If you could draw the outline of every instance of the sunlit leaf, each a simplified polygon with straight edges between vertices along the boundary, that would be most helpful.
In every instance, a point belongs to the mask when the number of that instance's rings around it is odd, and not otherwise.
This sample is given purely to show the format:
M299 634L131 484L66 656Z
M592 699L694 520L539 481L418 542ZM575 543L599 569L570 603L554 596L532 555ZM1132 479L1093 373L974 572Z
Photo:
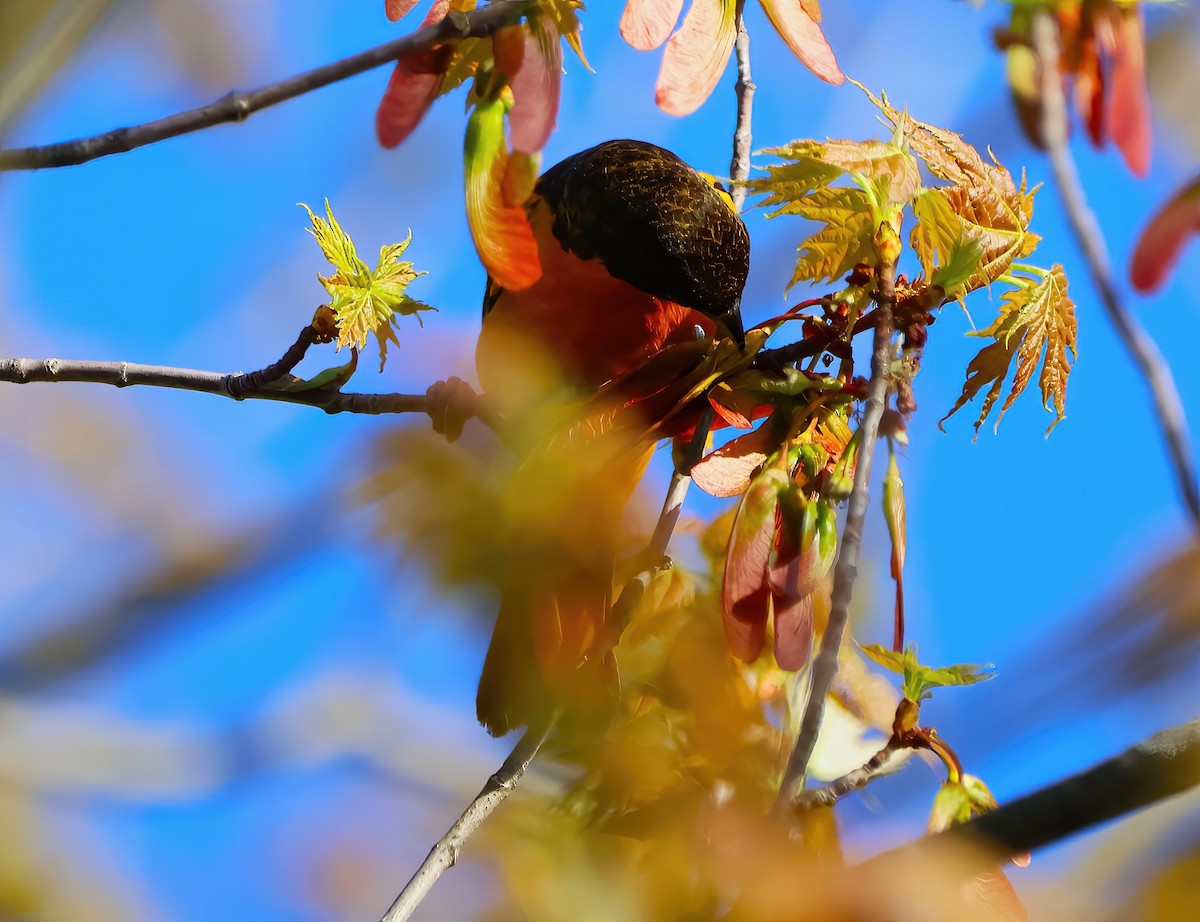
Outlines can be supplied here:
M804 3L798 3L794 0L761 0L763 8L777 31L796 55L814 75L831 84L839 85L845 82L845 77L837 63L834 53L821 29L819 11L817 16L812 15L811 8L816 7L814 0Z
M657 48L666 41L677 21L683 6L683 0L627 0L620 23L620 33L627 43L639 50L648 51Z
M379 346L381 371L385 363L388 344L397 342L394 329L396 315L416 315L419 311L433 309L407 295L407 286L424 272L415 270L414 263L400 260L412 239L411 231L403 242L382 246L377 267L371 271L357 255L354 243L337 222L326 199L327 220L315 215L307 205L302 205L308 213L312 225L309 229L325 256L336 270L331 276L317 276L332 298L330 307L336 316L338 329L337 348L349 345L362 349L369 334L374 334Z
M919 662L916 645L908 644L901 653L876 644L861 646L862 652L881 666L902 676L902 693L912 702L919 703L930 696L932 689L940 687L973 685L994 677L991 665L958 664L939 668L926 666Z
M699 488L716 497L730 497L739 495L747 489L753 476L764 464L772 452L777 449L779 440L768 425L764 425L734 439L707 455L692 468L691 475L693 481Z
M749 182L750 191L764 195L761 205L773 209L768 216L796 215L825 225L802 242L789 288L801 281L836 281L860 263L874 263L874 232L879 221L883 220L882 207L906 202L918 190L920 179L914 158L894 144L876 141L856 142L840 140L823 142L801 141L768 151L786 162L768 166L765 175ZM829 185L843 176L856 185Z
M958 134L918 121L868 92L871 99L895 126L901 139L934 175L951 185L924 191L913 206L919 222L912 241L927 275L932 275L934 268L932 254L938 250L944 259L962 237L978 243L981 249L981 270L967 288L983 287L1007 272L1013 261L1031 253L1039 238L1028 230L1037 188L1027 190L1024 178L1018 188L1009 172L994 157L988 162Z
M1019 279L1018 284L1003 295L1000 314L988 328L972 335L992 337L995 341L984 348L969 364L962 394L942 423L988 386L975 428L977 432L990 413L1001 392L1014 358L1016 366L1010 391L997 419L997 426L1005 411L1015 402L1031 379L1040 359L1042 366L1039 382L1044 407L1055 412L1056 417L1047 432L1065 417L1066 386L1076 350L1076 322L1074 306L1068 295L1066 279L1061 266L1056 265L1038 281Z
M667 43L656 88L656 102L663 110L671 115L684 116L696 110L711 94L727 64L736 34L735 18L736 0L693 0L681 27Z
M522 46L517 61L502 61L500 44L496 45L496 67L507 76L514 98L512 108L508 113L511 147L514 153L533 154L541 150L555 127L561 91L562 53L559 35L551 22L543 18L530 20L526 27L514 27L521 37Z

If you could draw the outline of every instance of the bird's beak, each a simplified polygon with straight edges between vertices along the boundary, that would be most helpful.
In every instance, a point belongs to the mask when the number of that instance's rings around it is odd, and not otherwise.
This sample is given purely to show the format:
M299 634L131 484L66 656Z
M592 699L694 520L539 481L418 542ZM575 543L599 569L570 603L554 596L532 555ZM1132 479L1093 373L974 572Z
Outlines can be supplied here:
M740 347L745 345L745 332L740 311L740 299L730 309L714 318Z

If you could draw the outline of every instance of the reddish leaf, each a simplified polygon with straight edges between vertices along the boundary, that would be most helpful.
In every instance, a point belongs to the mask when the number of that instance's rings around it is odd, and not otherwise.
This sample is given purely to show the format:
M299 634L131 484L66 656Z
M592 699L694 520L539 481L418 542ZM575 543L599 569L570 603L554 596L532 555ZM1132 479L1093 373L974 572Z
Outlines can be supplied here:
M657 48L665 42L678 19L683 5L683 0L628 0L621 19L620 26L621 36L635 49L647 51Z
M754 474L763 466L772 450L778 447L776 438L769 425L764 426L733 439L708 455L692 468L691 477L697 486L710 495L722 498L736 496L744 492L748 487Z
M835 55L818 23L801 4L793 0L761 0L764 9L776 30L801 61L819 78L837 86L845 82L845 77L837 63Z
M1131 262L1131 279L1134 287L1143 292L1153 291L1161 286L1178 259L1186 239L1192 234L1200 231L1200 177L1173 196L1168 202L1151 220L1139 239Z
M400 59L395 67L376 112L376 130L379 143L386 148L392 148L403 142L415 129L438 95L450 57L451 49L447 46L422 54ZM450 0L436 0L421 26L431 25L444 18L448 10ZM388 4L389 18L398 19L410 10L416 0L395 0ZM393 7L400 10L396 16L391 16Z
M725 385L720 385L708 396L708 401L719 418L726 424L738 429L749 430L752 426L751 420L737 408L732 391Z
M519 67L509 80L514 96L514 104L508 115L511 147L516 152L531 154L541 151L555 127L561 94L562 52L558 34L550 22L543 18L537 28L524 30L524 44L523 59Z
M721 76L729 57L736 34L735 20L735 0L693 0L680 29L671 38L666 47L656 89L656 103L668 114L683 116L692 113L708 98Z
M398 21L406 15L417 4L418 0L385 0L385 13L388 19L393 22Z
M404 141L418 125L436 98L443 79L443 73L414 73L409 70L405 59L397 63L376 112L376 130L379 143L385 148L394 148Z
M1129 169L1139 178L1148 174L1151 152L1151 132L1148 95L1146 86L1144 34L1141 13L1130 9L1121 9L1115 32L1111 75L1112 81L1107 120L1113 141L1120 150Z
M795 671L804 667L810 658L813 636L813 597L811 593L799 600L789 600L778 596L774 596L774 650L776 662L781 669Z
M770 594L766 584L768 563L774 541L779 494L790 483L787 474L778 464L759 474L744 494L735 516L726 557L722 594L726 638L734 655L746 662L751 662L759 656L765 643L765 631L770 605Z

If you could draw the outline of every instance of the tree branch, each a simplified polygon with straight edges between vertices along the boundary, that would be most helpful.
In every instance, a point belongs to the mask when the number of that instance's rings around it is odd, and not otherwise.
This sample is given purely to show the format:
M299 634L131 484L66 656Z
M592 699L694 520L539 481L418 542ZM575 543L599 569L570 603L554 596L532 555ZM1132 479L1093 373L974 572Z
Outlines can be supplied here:
M890 368L893 331L892 313L895 303L896 260L892 258L881 260L878 272L873 348L866 406L858 431L860 442L845 526L834 571L831 610L812 669L811 687L798 735L786 767L774 808L780 816L791 810L791 801L804 777L822 723L826 697L837 671L838 655L849 614L849 606L857 573L865 517L869 501L871 465L880 421L884 410L891 377Z
M895 736L888 740L887 744L862 766L822 787L802 791L792 800L792 808L797 811L807 810L822 806L829 807L833 806L844 796L862 788L878 777L894 770L893 763L901 753L909 754L912 747Z
M953 852L964 875L981 871L1008 859L1067 838L1090 827L1140 809L1200 785L1200 718L1187 724L1160 732L1142 743L1083 772L1060 781L938 835L931 836L879 855L860 866L869 870L901 860L938 862L949 852Z
M259 89L244 93L232 92L208 105L135 126L121 128L91 137L40 146L0 150L0 171L39 169L77 165L102 157L127 151L222 123L243 121L253 113L393 61L472 37L484 37L525 16L528 0L499 0L494 3L468 13L452 11L441 21L403 37Z
M381 922L402 922L409 919L443 873L455 864L462 846L466 840L511 793L548 736L553 723L540 728L529 728L518 742L499 770L490 777L480 792L449 830L433 847L427 857L382 918Z
M284 367L300 344L299 339L279 363L248 375L239 372L225 373L125 362L20 358L0 358L0 382L23 384L42 382L84 382L106 384L118 387L143 386L180 389L221 396L240 401L246 399L267 400L319 407L329 414L348 413L376 415L428 411L428 401L425 395L344 393L328 388L299 391L280 390L267 386L265 382L278 379L288 372Z
M1041 128L1058 190L1071 227L1109 318L1120 339L1149 386L1183 503L1195 529L1200 530L1200 500L1185 413L1171 371L1153 341L1121 301L1112 274L1103 233L1088 203L1069 146L1066 104L1058 65L1060 50L1058 27L1048 11L1040 10L1034 13L1033 42L1041 73L1042 119Z
M745 0L738 0L736 10L737 35L735 41L735 52L738 74L735 90L737 98L737 113L730 170L730 176L732 183L731 194L736 210L740 212L743 208L747 192L745 184L749 178L752 141L752 112L755 87L751 73L749 36L745 26L743 16Z

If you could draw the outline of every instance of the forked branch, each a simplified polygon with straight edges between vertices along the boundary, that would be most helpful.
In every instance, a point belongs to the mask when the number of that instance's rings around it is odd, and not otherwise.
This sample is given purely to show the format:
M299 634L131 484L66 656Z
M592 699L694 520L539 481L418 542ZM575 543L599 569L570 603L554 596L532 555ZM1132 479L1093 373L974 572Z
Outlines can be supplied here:
M331 388L316 388L309 390L284 390L261 383L274 366L262 370L264 379L254 378L261 373L226 373L128 362L21 358L0 358L0 382L23 384L42 382L82 382L106 384L118 387L141 386L178 389L217 395L236 400L269 400L317 407L330 414L349 413L374 415L428 411L429 405L426 395L392 393L384 394L347 393Z
M77 165L105 156L125 152L170 138L225 123L242 121L257 111L300 96L396 60L469 38L486 36L522 18L528 5L527 0L500 0L468 13L452 11L440 22L420 29L411 34L256 90L242 93L232 92L210 104L139 125L121 128L90 137L33 147L0 149L0 171L29 170Z

